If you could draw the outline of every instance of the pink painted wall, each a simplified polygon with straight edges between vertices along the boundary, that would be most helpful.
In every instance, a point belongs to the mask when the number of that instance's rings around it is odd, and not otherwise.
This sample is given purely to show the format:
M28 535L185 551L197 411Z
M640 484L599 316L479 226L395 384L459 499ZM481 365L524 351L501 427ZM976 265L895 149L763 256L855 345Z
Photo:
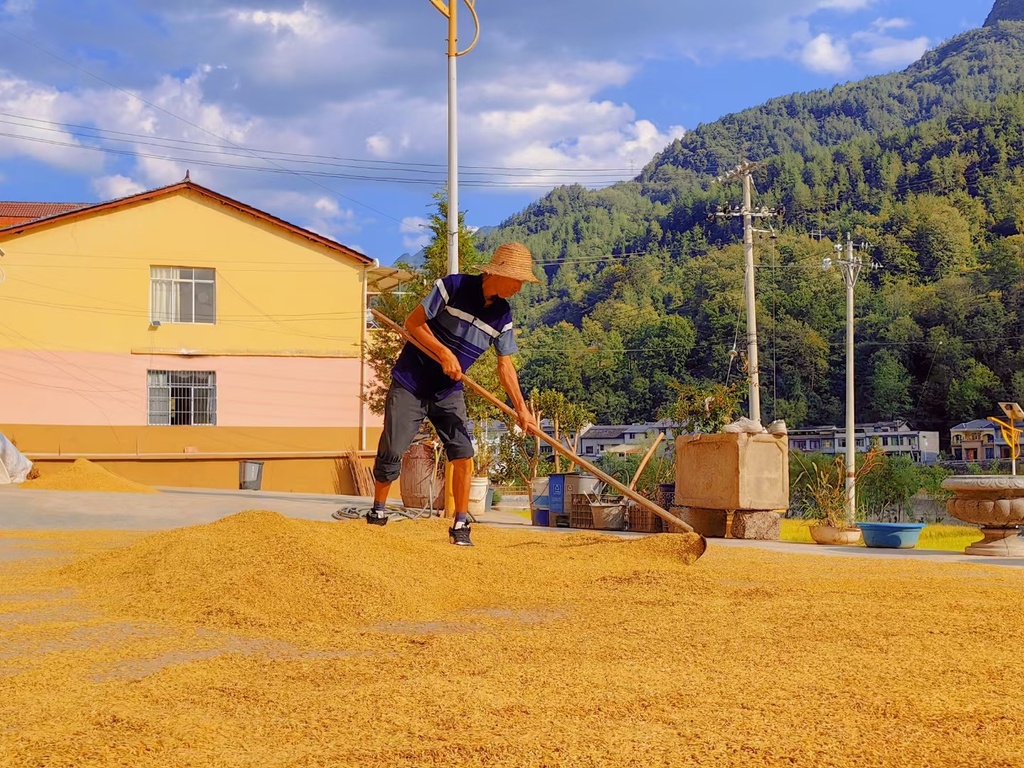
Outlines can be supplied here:
M195 370L217 372L217 422L219 426L312 427L353 427L359 425L359 397L360 363L358 359L279 357L178 357L163 355L131 355L74 351L0 350L0 423L81 426L87 425L140 426L147 424L147 370ZM380 419L366 411L366 426L380 426Z

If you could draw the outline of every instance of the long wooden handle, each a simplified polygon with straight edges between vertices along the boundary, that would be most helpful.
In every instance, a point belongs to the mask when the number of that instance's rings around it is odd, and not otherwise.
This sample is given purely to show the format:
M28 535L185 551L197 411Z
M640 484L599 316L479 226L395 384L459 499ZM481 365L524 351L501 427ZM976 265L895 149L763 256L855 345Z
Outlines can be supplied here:
M580 457L574 452L539 429L530 428L531 433L548 443L555 451L618 490L624 495L662 519L667 523L688 532L695 532L692 527L635 491ZM464 373L461 380L483 398L513 419L518 419L518 414L504 403ZM434 354L417 342L405 329L377 310L371 309L373 316L387 328L397 333L435 360Z
M636 471L629 484L630 489L634 488L642 472L654 454L658 446L664 437L664 433L659 432L657 437L641 461Z

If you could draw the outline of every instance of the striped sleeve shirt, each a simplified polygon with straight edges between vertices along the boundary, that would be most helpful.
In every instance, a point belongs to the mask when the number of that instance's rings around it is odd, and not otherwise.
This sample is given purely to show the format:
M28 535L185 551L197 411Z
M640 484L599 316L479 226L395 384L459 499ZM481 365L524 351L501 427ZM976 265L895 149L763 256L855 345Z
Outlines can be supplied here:
M483 295L482 276L455 274L439 279L423 303L428 326L437 340L454 352L464 372L492 345L499 356L511 355L517 351L510 306L506 300L496 296L488 306ZM392 371L393 378L404 388L421 398L439 400L462 388L462 383L454 381L444 373L439 364L412 344L406 343Z

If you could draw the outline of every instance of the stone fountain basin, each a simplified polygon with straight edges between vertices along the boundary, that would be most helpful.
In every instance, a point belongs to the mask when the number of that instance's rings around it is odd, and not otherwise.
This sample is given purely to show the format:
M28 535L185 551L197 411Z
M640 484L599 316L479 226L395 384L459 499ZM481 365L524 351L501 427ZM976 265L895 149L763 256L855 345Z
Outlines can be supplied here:
M988 527L1008 527L1024 524L1024 476L1004 475L971 475L949 477L942 482L942 487L956 495L946 503L949 513L962 521Z

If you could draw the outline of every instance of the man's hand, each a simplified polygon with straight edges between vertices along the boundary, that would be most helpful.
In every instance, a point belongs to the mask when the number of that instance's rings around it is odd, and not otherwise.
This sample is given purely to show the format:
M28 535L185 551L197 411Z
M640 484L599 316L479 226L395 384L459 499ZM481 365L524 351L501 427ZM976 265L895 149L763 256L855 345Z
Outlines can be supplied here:
M445 374L455 381L460 381L464 375L460 364L455 354L445 347L442 347L442 351L439 362Z
M517 410L518 422L520 428L524 430L525 433L530 434L532 430L540 431L536 419L526 406Z

